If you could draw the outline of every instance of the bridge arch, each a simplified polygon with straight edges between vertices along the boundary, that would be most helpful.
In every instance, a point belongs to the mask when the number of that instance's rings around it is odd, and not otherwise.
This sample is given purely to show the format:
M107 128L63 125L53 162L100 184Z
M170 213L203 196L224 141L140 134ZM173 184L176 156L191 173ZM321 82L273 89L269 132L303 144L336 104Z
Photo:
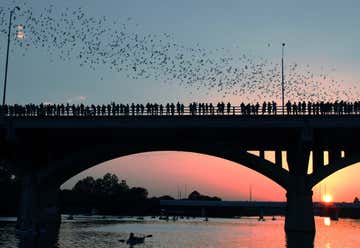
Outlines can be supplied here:
M175 145L164 145L150 146L128 145L121 147L114 145L105 144L90 148L85 148L79 151L68 154L63 159L53 161L45 170L41 171L39 178L41 183L55 183L58 187L71 178L85 170L107 161L125 156L147 152L168 151L189 152L207 155L224 159L236 163L259 173L265 176L279 185L286 190L289 178L288 171L280 167L269 161L240 149L239 147L230 147L217 144L199 145L195 146Z
M358 186L358 177L360 170L360 162L355 162L343 167L332 173L329 173L328 176L324 177L313 186L313 195L314 201L322 202L325 200L325 196L330 196L330 199L334 202L353 202L355 197L359 197Z
M323 166L309 176L310 187L312 188L322 181L323 180L339 171L352 166L360 162L360 156L356 154L357 155L353 154L353 155L330 163L325 166Z

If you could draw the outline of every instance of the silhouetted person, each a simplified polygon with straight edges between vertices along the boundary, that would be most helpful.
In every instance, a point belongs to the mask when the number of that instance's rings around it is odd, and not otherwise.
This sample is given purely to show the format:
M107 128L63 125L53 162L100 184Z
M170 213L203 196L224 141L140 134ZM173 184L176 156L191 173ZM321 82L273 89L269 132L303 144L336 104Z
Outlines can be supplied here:
M229 101L227 104L227 113L229 116L231 109L231 105Z
M276 115L277 113L277 106L276 102L273 101L272 104L272 109L274 114Z
M270 115L272 112L272 105L269 101L267 105L268 114Z
M255 112L257 116L259 111L260 106L261 105L257 102L255 106Z
M176 114L175 113L175 106L172 102L170 106L171 114L172 115Z
M161 103L159 108L160 112L160 115L163 115L164 109L163 105Z
M312 109L312 103L309 101L307 105L307 109L309 109L307 111L309 115L311 115Z
M262 114L264 115L266 112L266 102L263 102L262 107Z

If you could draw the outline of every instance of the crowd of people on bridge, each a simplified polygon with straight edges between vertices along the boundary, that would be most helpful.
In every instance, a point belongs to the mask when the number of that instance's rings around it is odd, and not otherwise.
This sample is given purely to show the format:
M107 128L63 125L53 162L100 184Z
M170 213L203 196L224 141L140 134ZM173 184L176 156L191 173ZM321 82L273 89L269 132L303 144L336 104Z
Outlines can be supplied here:
M327 115L360 114L360 101L352 102L341 101L329 102L287 102L284 107L278 107L275 101L270 102L256 103L255 104L243 103L237 105L232 105L229 101L228 103L220 102L215 105L211 103L201 103L193 102L186 106L182 103L168 103L164 105L156 103L138 104L133 103L129 104L118 104L114 102L104 105L65 104L47 104L5 105L0 105L0 114L3 116L91 116L126 116L130 115L135 116L150 115L148 116L165 115L171 116L178 115L276 115L280 113L288 115Z

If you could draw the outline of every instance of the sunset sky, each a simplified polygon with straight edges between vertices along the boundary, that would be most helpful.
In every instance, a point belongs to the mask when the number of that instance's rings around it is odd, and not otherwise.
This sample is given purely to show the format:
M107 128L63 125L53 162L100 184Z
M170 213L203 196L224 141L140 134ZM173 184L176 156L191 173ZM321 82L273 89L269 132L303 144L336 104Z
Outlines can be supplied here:
M187 195L193 190L197 190L204 194L215 195L227 200L250 200L250 187L252 192L252 200L279 201L286 201L285 192L281 187L264 176L239 164L226 160L206 155L184 152L173 152L165 151L163 152L143 153L124 157L109 161L85 171L71 179L62 186L62 188L71 188L78 180L88 176L98 177L103 175L108 172L117 174L120 180L125 179L130 186L139 186L147 188L150 196L170 195L177 198L180 190L182 198L187 191ZM313 192L313 201L321 201L326 194L330 194L334 201L352 201L354 197L359 195L358 173L360 172L359 164L345 168L337 172L314 187ZM266 158L273 162L273 157L266 153Z
M359 85L360 75L360 35L358 31L359 23L360 2L353 0L338 1L330 0L312 1L308 0L298 1L285 0L281 1L197 0L170 1L160 0L108 0L104 1L92 0L69 0L57 1L34 0L30 1L1 1L0 6L0 16L8 18L8 8L18 5L24 8L32 8L35 16L41 14L44 8L52 4L59 13L67 8L71 10L81 7L87 15L96 17L105 16L111 21L125 22L130 32L142 34L153 34L170 33L175 41L185 47L199 46L214 51L226 49L235 57L239 54L245 54L255 59L262 58L279 63L281 58L281 43L286 42L285 59L286 64L296 63L302 66L309 65L312 71L331 75L345 88ZM236 105L243 99L243 95L224 95L216 89L209 90L184 87L176 82L166 83L164 79L129 79L124 72L118 72L101 65L94 70L79 65L79 61L73 58L67 61L59 60L55 50L50 54L46 49L30 47L25 53L23 47L13 46L10 57L7 98L8 103L39 103L43 102L101 104L113 101L125 103L167 102L218 101L230 101ZM151 196L169 194L176 197L180 189L185 195L185 184L188 192L195 189L205 194L215 195L228 200L249 200L249 188L252 188L253 200L285 200L285 191L263 176L240 165L222 159L198 154L166 151L154 153L137 154L109 161L84 172L66 183L64 187L71 187L75 181L87 175L98 177L108 172L116 173L120 179L125 179L130 186L142 186L148 189ZM333 195L334 201L352 201L355 196L360 196L360 186L356 178L360 171L360 166L353 166L336 173L314 188L314 199L318 200L325 191ZM0 79L4 76L6 36L3 32L0 36ZM25 41L31 34L26 33L26 23L20 23L24 19L18 18L15 23L24 25ZM280 102L280 89L279 94L273 96L275 101ZM2 22L0 28L6 27L7 23ZM356 93L352 98L358 100Z

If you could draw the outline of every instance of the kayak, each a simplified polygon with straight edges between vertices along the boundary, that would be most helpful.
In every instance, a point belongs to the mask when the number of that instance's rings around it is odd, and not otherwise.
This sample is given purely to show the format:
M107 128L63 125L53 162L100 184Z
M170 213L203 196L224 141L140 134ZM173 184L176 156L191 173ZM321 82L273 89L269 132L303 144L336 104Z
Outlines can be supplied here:
M145 237L131 237L133 238L129 238L126 243L130 245L132 245L144 243L145 239Z

